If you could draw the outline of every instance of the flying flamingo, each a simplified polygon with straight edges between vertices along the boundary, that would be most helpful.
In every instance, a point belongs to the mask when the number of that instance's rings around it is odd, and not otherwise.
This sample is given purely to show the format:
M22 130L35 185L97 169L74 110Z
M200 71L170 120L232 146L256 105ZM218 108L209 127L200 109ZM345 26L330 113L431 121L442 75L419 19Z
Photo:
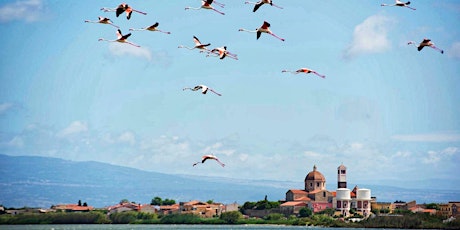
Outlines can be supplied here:
M196 36L193 36L193 38L195 45L193 48L187 47L188 46L179 45L178 48L186 48L190 50L197 49L201 49L201 51L199 52L208 51L207 46L211 45L210 43L206 44L202 44Z
M238 29L240 30L238 31L243 31L253 33L257 33L257 38L258 40L262 33L266 33L271 35L277 38L282 41L286 40L283 38L278 37L278 36L271 32L270 28L269 30L270 25L271 24L266 21L264 21L263 25L259 28L255 30Z
M201 7L193 8L195 7L186 7L185 10L190 9L196 10L205 9L210 9L214 11L223 15L225 15L226 14L222 12L217 10L213 7L210 5L214 2L217 5L223 8L224 6L224 4L216 2L217 1L209 0L202 0L202 4Z
M396 4L381 4L381 6L394 6L405 7L413 10L417 10L416 9L409 6L411 2L410 1L406 2L403 2L399 0L396 0L395 3Z
M305 73L306 74L312 73L322 78L324 78L327 76L323 75L322 75L313 70L306 68L302 68L295 71L283 70L282 69L283 74L285 72L289 72L293 74Z
M211 53L217 56L221 59L225 59L223 58L228 57L235 59L236 60L238 60L237 55L229 52L227 51L227 47L225 46L221 47L220 47L212 49L212 50L208 52ZM210 56L210 54L206 55L209 56Z
M253 4L255 5L253 11L254 12L255 12L259 9L258 8L265 4L270 4L272 6L276 7L280 9L284 9L283 8L274 4L273 4L272 0L261 0L257 2L254 2L246 1L245 4Z
M202 93L202 94L206 94L208 90L214 93L219 96L221 96L221 94L208 87L204 85L198 85L193 88L188 88L190 87L183 88L183 90L187 90L188 89L193 91L197 91L201 89Z
M115 11L116 13L116 18L124 12L126 12L127 19L129 20L131 16L132 12L135 12L146 15L147 13L136 10L131 7L127 4L126 3L122 3L116 8L107 8L105 7L100 9L103 10L105 12L111 12Z
M117 35L118 39L114 40L108 40L103 38L99 38L99 42L100 41L115 42L126 43L136 47L140 47L139 45L132 43L128 41L127 40L128 37L131 36L131 33L123 35L120 29L117 30Z
M100 19L97 21L95 21L85 20L86 23L95 23L108 24L114 26L114 27L119 28L118 26L114 25L110 19L108 18L99 16L98 18Z
M208 155L204 155L202 156L202 160L193 164L193 166L194 166L200 163L204 164L205 161L209 159L212 160L214 160L223 167L226 165L220 161L215 155L211 154Z
M420 51L426 46L434 49L438 51L442 54L445 52L441 49L435 46L433 42L432 43L430 39L425 38L424 40L417 45L416 42L412 41L410 41L406 44L410 45L412 44L416 46L418 50L419 51Z
M159 24L157 21L156 23L148 27L137 29L130 28L129 30L132 31L146 31L144 30L151 31L156 31L161 32L167 34L172 34L169 32L163 31L156 28L160 25Z

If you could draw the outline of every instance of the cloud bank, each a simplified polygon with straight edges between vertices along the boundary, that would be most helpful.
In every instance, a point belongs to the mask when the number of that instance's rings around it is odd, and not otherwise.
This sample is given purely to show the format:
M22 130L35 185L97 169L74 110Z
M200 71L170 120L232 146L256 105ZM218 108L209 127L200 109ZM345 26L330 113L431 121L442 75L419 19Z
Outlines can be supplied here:
M17 1L10 3L4 5L0 7L0 22L6 22L18 20L23 20L27 22L32 22L37 21L43 18L44 14L44 5L42 0L25 0L21 1Z

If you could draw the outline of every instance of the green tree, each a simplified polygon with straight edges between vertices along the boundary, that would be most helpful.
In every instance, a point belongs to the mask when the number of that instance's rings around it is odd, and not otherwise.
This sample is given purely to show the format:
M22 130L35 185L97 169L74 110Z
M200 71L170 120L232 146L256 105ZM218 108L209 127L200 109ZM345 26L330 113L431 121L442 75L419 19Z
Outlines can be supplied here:
M220 216L220 219L224 221L229 224L233 224L237 223L237 222L242 216L242 214L238 211L231 211L227 212L223 212Z
M78 200L78 206L82 206L81 200Z
M176 204L176 201L175 200L166 198L162 203L162 205L171 205Z
M122 199L120 202L120 204L127 203L129 203L129 200L127 199Z
M212 204L213 202L213 200L209 200L205 203Z
M439 205L435 203L428 203L430 204L426 204L426 208L429 209L434 209L439 210Z
M310 217L312 214L312 210L310 208L304 207L305 208L301 208L299 211L299 216L302 217Z
M153 205L162 205L162 201L163 202L161 197L155 196L157 197L155 197L152 199L150 204Z

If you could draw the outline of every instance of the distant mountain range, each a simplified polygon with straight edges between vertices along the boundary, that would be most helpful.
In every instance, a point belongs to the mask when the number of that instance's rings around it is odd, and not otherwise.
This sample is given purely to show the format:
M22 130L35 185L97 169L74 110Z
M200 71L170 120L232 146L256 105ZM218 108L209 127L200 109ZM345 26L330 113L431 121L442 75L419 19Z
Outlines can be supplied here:
M256 180L210 177L197 177L186 175L173 175L146 171L96 162L79 162L45 157L23 156L9 156L0 154L0 205L7 207L36 207L49 208L52 204L67 203L76 203L80 200L94 207L103 207L115 204L124 199L138 203L150 203L151 199L158 196L164 199L173 199L177 202L182 201L199 200L203 201L212 200L216 202L229 203L235 202L242 204L247 201L255 201L262 200L266 194L269 200L283 200L288 189L303 189L303 181L296 182L286 181ZM372 190L372 196L377 196L378 201L415 200L419 203L428 202L445 202L455 200L460 200L460 189L441 190L409 189L379 185L359 185ZM327 188L332 191L336 188Z

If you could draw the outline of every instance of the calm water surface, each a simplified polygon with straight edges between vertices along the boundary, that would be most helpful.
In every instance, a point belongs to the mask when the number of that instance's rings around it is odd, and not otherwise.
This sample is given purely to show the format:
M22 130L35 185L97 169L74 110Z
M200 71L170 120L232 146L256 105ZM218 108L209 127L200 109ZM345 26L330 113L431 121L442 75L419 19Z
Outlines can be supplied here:
M157 229L161 230L184 229L203 229L208 230L212 229L223 230L245 230L247 229L262 230L266 229L271 230L281 229L284 230L315 229L320 229L318 228L302 226L293 226L271 225L0 225L0 230L67 230L138 230ZM344 230L344 228L321 228L321 230ZM368 230L373 230L371 229L365 229Z

